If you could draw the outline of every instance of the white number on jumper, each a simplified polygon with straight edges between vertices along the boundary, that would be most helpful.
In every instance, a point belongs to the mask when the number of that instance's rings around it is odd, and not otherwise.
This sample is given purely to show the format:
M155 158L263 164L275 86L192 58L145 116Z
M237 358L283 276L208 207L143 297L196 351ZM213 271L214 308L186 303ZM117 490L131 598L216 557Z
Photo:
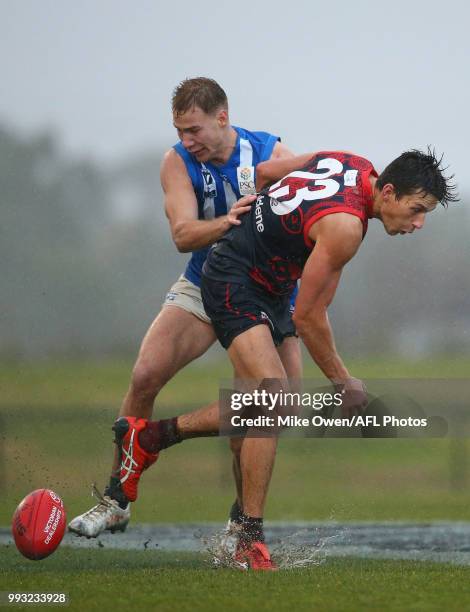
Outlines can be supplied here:
M297 208L304 200L309 201L328 198L336 194L340 187L340 183L329 177L339 174L343 171L343 164L339 161L333 158L326 158L318 161L317 170L327 170L326 172L316 173L297 171L291 173L272 186L269 192L271 198L277 199L289 194L289 184L281 186L282 181L289 177L305 179L309 181L313 181L316 187L322 187L321 189L311 190L307 186L297 189L294 197L290 200L282 202L272 202L271 206L274 213L278 215L285 215Z

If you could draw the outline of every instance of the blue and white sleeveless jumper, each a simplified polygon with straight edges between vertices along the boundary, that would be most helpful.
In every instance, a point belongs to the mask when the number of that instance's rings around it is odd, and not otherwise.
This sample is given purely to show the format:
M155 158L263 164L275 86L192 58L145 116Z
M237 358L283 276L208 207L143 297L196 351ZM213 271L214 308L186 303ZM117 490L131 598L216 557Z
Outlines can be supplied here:
M280 140L278 137L265 132L251 132L238 127L232 126L237 133L237 141L231 156L225 165L219 166L208 162L204 163L200 162L184 148L180 142L174 146L175 151L180 155L184 162L195 192L198 204L198 219L211 219L227 214L234 203L244 195L248 193L255 193L254 185L256 176L255 171L257 164L270 158L276 142ZM201 277L201 271L209 249L208 247L193 252L183 276L196 285L200 287Z

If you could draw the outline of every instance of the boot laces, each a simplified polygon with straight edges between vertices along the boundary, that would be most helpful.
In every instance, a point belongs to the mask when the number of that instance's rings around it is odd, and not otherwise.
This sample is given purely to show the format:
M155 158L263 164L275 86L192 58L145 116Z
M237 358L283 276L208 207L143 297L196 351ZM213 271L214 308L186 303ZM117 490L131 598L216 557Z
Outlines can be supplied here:
M92 483L91 495L99 500L99 503L84 514L84 516L92 518L96 516L100 516L109 508L115 508L115 504L111 500L110 498L103 496L96 486L96 483Z

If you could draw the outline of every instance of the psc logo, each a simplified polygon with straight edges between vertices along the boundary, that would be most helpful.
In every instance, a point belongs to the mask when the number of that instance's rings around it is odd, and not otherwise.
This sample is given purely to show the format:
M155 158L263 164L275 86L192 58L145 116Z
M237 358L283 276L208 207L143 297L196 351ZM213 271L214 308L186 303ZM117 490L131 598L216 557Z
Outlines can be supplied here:
M243 180L247 180L251 178L251 169L247 167L245 168L241 168L240 171L240 176Z
M241 166L237 168L237 177L239 190L241 195L248 195L256 193L255 180L255 172L253 166Z

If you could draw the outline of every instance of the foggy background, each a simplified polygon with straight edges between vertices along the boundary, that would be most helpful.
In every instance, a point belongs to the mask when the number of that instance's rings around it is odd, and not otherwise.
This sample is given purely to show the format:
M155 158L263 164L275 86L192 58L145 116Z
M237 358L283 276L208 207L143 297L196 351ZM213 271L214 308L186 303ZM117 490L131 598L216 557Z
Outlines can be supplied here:
M177 141L169 107L173 88L185 77L211 76L228 92L231 122L251 130L267 130L277 134L297 153L322 149L348 149L368 157L379 171L403 150L434 145L458 180L461 202L429 215L424 229L412 236L388 237L379 221L370 221L368 235L357 257L346 269L331 313L339 349L346 353L388 353L418 358L437 353L464 354L470 347L469 239L470 223L467 159L470 102L468 25L470 10L465 2L294 2L172 3L153 1L16 1L0 1L0 358L13 358L134 353L171 284L183 270L188 256L178 254L170 238L159 182L159 166L163 153Z

